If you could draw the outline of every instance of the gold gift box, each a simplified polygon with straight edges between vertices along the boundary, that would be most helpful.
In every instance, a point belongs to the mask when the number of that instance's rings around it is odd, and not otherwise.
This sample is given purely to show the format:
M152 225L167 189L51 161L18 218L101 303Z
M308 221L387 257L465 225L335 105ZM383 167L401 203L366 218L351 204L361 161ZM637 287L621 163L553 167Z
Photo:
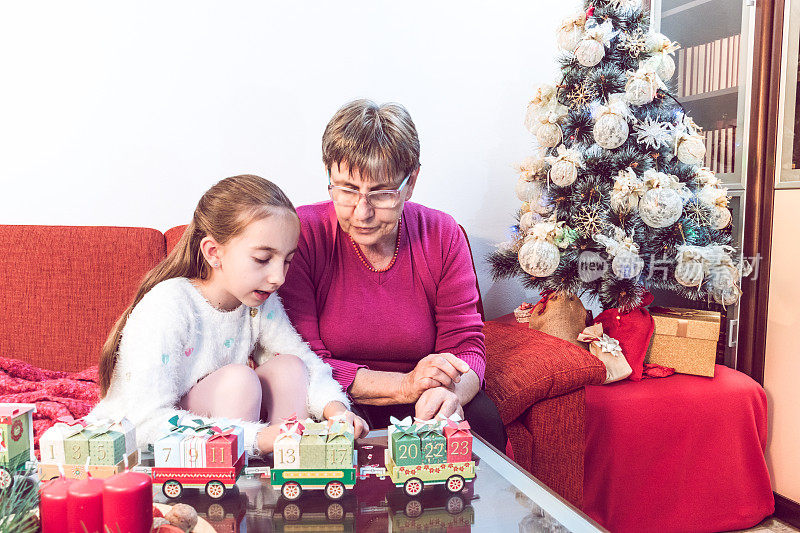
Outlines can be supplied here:
M673 368L679 373L713 377L716 359L716 353L719 337L721 314L716 312L692 309L678 308L650 307L649 310L655 324L653 338L645 362Z

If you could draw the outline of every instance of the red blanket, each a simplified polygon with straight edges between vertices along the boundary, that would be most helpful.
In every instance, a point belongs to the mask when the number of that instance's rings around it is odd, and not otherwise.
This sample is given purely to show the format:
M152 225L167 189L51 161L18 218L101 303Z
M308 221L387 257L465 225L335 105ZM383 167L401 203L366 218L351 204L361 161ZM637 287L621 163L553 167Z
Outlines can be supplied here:
M0 357L0 403L34 403L37 411L33 414L35 445L38 449L38 437L56 422L59 417L71 416L77 419L86 415L99 400L99 391L97 367L94 366L80 372L72 373L40 369L30 364L15 359Z

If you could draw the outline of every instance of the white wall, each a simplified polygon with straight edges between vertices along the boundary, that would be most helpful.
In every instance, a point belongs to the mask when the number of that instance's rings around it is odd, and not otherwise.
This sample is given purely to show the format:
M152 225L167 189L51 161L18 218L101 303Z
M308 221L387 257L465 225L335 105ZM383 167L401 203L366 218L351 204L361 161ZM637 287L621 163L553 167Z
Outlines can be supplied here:
M329 118L340 105L356 97L401 102L410 110L421 137L423 166L414 200L452 214L469 232L488 318L510 311L529 295L515 282L492 283L483 259L495 243L505 239L519 203L514 196L514 164L529 154L532 139L521 123L534 84L554 81L557 76L555 30L561 19L580 7L576 1L546 2L541 0L477 2L457 1L218 2L196 1L94 2L4 2L0 16L0 224L28 224L149 226L162 230L187 222L201 193L221 177L253 172L277 182L297 205L326 199L325 178L320 160L320 136Z

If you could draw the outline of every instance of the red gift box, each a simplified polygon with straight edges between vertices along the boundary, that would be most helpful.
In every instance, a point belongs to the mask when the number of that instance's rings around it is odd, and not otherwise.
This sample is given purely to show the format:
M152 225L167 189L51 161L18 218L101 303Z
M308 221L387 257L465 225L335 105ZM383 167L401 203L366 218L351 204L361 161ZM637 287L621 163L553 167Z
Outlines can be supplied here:
M208 468L215 467L233 467L239 458L235 456L238 448L237 437L233 432L233 428L222 430L217 427L210 428L214 434L208 438L206 445L206 464Z
M472 453L472 442L473 438L470 429L469 423L465 421L456 422L450 419L443 429L447 444L447 463L471 461Z

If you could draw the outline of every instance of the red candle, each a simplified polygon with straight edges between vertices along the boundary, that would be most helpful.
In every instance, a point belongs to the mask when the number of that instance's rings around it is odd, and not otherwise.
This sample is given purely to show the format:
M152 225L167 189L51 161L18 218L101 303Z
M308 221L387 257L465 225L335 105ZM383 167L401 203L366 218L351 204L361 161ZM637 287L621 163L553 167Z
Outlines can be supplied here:
M75 482L69 486L67 492L67 524L69 533L103 533L103 493L104 483L101 479L88 478Z
M106 479L103 494L103 514L104 526L114 533L149 533L152 525L153 511L152 480L147 474L126 471Z
M43 533L67 533L67 491L69 486L77 480L60 477L52 480L43 485L40 491L40 522Z

